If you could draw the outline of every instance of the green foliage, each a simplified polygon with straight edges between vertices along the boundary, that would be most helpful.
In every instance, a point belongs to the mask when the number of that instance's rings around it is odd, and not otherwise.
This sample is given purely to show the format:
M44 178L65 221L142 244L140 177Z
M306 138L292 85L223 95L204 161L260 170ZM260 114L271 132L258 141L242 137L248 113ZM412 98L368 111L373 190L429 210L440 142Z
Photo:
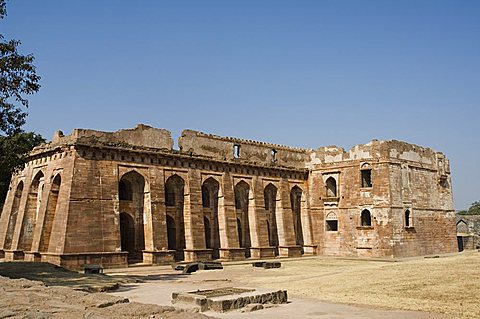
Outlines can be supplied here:
M0 19L3 19L6 14L6 1L4 0L0 0Z
M22 43L17 40L6 40L0 33L0 132L10 135L22 132L21 127L25 124L26 112L23 110L28 107L28 101L26 96L37 92L40 88L39 82L40 78L36 73L35 67L33 64L34 58L33 54L23 55L18 52L18 46ZM0 20L6 15L5 6L5 0L0 0Z
M457 213L460 215L480 215L480 201L475 201L477 202L472 203L468 210L462 210Z
M26 161L29 152L36 146L46 141L43 137L30 131L29 133L20 133L10 136L0 136L0 207L2 207L5 198L8 191L10 181L12 173L22 168Z
M23 55L18 52L18 47L21 43L17 40L5 40L3 35L0 34L0 208L2 207L5 198L8 191L11 175L17 170L21 169L27 160L27 156L33 147L45 141L41 136L32 132L26 134L22 129L27 115L26 110L28 103L26 96L37 92L40 88L39 82L40 78L36 73L35 68L33 64L34 58L31 54ZM0 21L6 16L6 0L0 0Z

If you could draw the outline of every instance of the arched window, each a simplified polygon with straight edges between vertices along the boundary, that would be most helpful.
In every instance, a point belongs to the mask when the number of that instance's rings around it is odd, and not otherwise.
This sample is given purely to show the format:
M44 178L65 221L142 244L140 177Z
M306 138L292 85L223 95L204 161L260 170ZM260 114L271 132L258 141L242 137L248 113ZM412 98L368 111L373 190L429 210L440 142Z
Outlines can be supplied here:
M328 213L325 219L326 221L326 231L338 231L338 220L336 214L333 212L329 212L331 213Z
M335 178L331 177L329 177L326 181L326 196L329 197L337 197L337 184Z
M370 227L372 226L371 219L371 214L369 210L365 209L361 212L361 226Z
M469 228L467 224L464 220L459 220L456 225L457 229L457 235L460 234L465 235L470 233Z

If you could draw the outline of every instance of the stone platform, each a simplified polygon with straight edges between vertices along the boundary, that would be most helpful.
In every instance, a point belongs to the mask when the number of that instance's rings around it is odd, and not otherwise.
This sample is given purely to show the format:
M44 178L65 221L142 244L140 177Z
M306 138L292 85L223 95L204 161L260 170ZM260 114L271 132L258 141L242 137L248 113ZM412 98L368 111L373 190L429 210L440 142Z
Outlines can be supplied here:
M276 291L268 290L261 290L248 288L228 287L214 289L200 290L182 293L172 292L172 303L174 304L178 303L190 305L202 312L209 310L219 312L226 312L228 311L242 308L250 304L277 304L286 303L288 298L286 290L280 290Z

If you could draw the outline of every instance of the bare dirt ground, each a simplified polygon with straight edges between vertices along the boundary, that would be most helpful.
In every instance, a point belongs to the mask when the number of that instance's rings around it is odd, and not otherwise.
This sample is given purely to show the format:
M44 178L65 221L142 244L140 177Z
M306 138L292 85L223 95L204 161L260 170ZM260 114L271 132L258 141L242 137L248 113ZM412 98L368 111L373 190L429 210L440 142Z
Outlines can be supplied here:
M180 292L221 287L249 287L261 289L288 290L290 303L247 313L236 311L222 314L209 312L205 314L215 317L231 319L240 318L428 318L480 318L480 306L478 302L480 291L480 252L472 251L455 255L436 258L414 258L397 262L385 262L318 257L281 260L283 266L278 269L252 268L251 263L224 263L224 270L200 271L191 275L183 275L167 266L135 267L107 271L112 276L86 275L66 271L52 265L25 263L0 263L0 275L15 278L26 278L40 280L45 283L23 279L8 279L0 276L0 318L206 318L201 314L182 311L176 304L174 309L170 303L172 291ZM84 292L109 290L118 286L120 288L110 293L90 293Z
M285 267L280 268L275 273L264 271L252 271L241 278L243 282L263 287L287 289L290 294L299 297L307 297L330 302L352 304L359 304L390 309L399 309L443 313L455 318L480 318L480 306L478 299L480 292L480 253L476 251L470 251L459 254L437 258L418 258L392 263L370 261L346 260L320 258L283 263Z
M437 258L414 258L397 262L353 260L320 257L291 260L282 260L282 267L278 269L251 268L250 263L233 264L227 262L223 271L205 271L175 279L173 270L158 267L142 268L132 268L114 271L125 275L142 274L147 281L124 286L114 293L119 296L127 296L132 300L167 305L172 291L184 292L200 289L234 286L258 288L283 289L288 291L291 303L255 312L247 315L236 312L221 314L207 312L208 315L225 318L267 317L286 318L472 318L480 318L480 307L478 300L480 289L480 253L473 251L449 256L441 256ZM172 276L166 280L147 280L161 273Z

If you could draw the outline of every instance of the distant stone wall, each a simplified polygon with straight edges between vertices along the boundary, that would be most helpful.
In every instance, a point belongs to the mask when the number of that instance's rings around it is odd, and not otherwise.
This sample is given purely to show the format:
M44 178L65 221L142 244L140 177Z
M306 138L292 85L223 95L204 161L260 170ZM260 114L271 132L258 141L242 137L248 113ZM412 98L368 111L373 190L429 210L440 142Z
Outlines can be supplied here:
M463 248L463 249L467 250L474 249L480 249L480 215L464 215L456 214L456 225L458 240L461 241L459 249Z

